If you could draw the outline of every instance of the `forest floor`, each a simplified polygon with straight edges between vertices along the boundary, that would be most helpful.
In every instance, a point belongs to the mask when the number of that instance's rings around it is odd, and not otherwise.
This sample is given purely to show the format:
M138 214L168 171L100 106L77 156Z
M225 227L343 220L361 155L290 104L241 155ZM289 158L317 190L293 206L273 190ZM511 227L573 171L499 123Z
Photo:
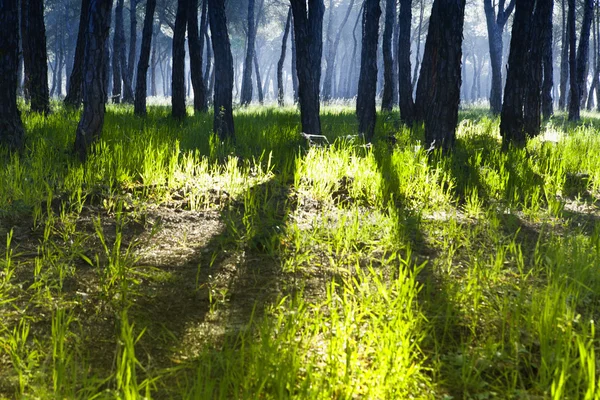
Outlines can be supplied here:
M322 122L329 144L309 146L298 133L299 116L294 108L253 107L235 112L236 144L220 143L209 135L212 115L188 117L184 122L173 122L166 107L152 106L146 119L135 118L129 106L109 106L103 137L84 164L76 160L70 149L79 114L56 107L48 118L23 113L28 136L26 151L19 155L0 151L0 238L0 322L0 398L220 398L323 398L469 398L596 398L600 348L594 325L600 316L600 115L589 113L579 125L567 123L561 113L543 125L545 134L522 149L500 150L499 121L480 109L462 110L455 151L446 156L421 149L421 129L400 128L397 113L379 115L375 144L367 147L353 136L357 128L352 109L341 106L324 107Z

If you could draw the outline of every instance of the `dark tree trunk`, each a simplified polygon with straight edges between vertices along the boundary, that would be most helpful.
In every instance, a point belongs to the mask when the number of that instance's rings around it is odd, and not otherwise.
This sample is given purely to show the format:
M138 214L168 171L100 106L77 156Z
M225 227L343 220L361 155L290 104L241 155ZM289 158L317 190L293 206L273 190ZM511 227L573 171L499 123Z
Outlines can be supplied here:
M89 8L89 0L82 0L80 15L80 20L75 51L74 62L69 81L67 93L64 102L65 106L78 108L81 103L82 95L83 66L85 39L85 30L88 24Z
M156 79L156 69L158 61L156 55L158 44L157 46L156 40L158 36L154 32L151 39L152 43L152 48L150 64L151 64L150 79L150 96L157 96Z
M134 82L134 74L136 63L137 41L137 16L136 12L137 6L137 0L130 0L130 42L128 60L127 80L132 83Z
M218 134L221 140L235 139L234 123L232 111L233 73L233 60L227 28L224 0L209 0L209 18L215 62L214 71L215 76L214 99L214 132Z
M81 159L85 159L89 147L101 134L104 122L105 106L104 100L106 93L105 81L106 71L106 64L105 59L107 52L107 44L110 27L111 18L112 0L90 0L89 8L88 25L85 35L85 45L83 81L83 110L76 134L75 145L75 151Z
M117 4L115 8L115 25L113 37L112 58L112 75L113 79L112 98L114 103L119 103L123 96L121 70L122 72L121 63L121 46L124 40L123 19L123 0L117 0ZM123 36L120 35L122 31Z
M547 26L552 20L544 17L552 13L552 0L517 0L511 40L507 78L505 89L500 129L505 149L510 144L521 146L525 145L527 137L534 137L540 133L542 93L543 49L540 45L546 32Z
M172 116L177 119L182 119L186 117L185 92L185 37L188 8L188 0L178 0L178 4L174 29L172 55L173 60L172 83Z
M188 46L190 54L190 65L191 81L194 92L194 108L195 112L205 113L208 109L206 98L206 88L204 84L202 67L203 63L203 48L204 38L199 36L198 17L198 0L189 0L188 23ZM206 15L203 13L202 18L205 25Z
M554 0L544 2L545 6L539 16L544 22L544 30L542 33L542 55L543 65L542 102L542 114L545 119L549 119L553 114L553 101L552 94L554 70L553 67L553 35L552 31L553 27L553 14Z
M579 120L580 116L580 110L583 97L584 99L585 87L587 84L587 70L589 54L589 38L594 9L594 0L585 0L584 5L584 12L579 43L577 51L577 56L575 68L573 70L576 77L575 81L571 78L571 84L577 86L576 93L571 90L571 97L569 107L569 120ZM570 41L574 48L573 40ZM574 93L577 96L573 97Z
M255 50L253 58L255 74L256 75L257 87L258 94L259 104L264 104L264 94L262 86L262 82L260 72L257 53Z
M413 92L411 78L410 51L410 31L412 16L412 0L400 0L399 23L398 59L399 71L398 75L399 85L399 96L400 116L403 123L410 126L413 122L415 117L415 107L412 92Z
M256 31L254 13L255 0L248 0L247 28L248 28L246 51L243 72L240 103L243 107L251 103L253 91L252 78L253 60L255 49L255 43Z
M433 146L447 150L454 145L460 98L461 72L462 36L464 20L465 0L434 0L425 47L420 76L417 85L416 111L418 119L424 122L425 128L425 142L427 147Z
M299 100L299 87L297 65L297 47L296 43L295 30L292 25L291 33L292 38L291 41L292 58L291 63L292 87L293 91L293 98L294 104L298 104ZM292 23L293 25L293 16L292 14Z
M50 109L49 100L48 75L48 70L45 27L44 20L44 7L43 0L22 0L21 21L21 25L23 52L25 75L25 90L29 94L31 103L31 111L39 113L49 113Z
M303 133L312 134L321 134L319 89L320 85L322 50L323 46L322 35L324 8L323 0L308 0L308 10L306 0L291 0L293 15L295 39L296 39L297 61L296 67L299 82L298 89Z
M353 32L353 48L350 67L349 69L346 88L346 97L349 98L353 97L355 92L355 81L354 77L355 75L356 55L358 47L357 30L360 21L363 13L364 3L358 14L354 25Z
M18 0L3 0L0 6L0 145L7 146L12 149L22 149L24 144L24 131L19 111L17 107L17 84L18 78L17 74L19 61L18 50L19 52L19 37Z
M277 91L278 105L283 108L284 105L284 96L283 69L286 55L287 45L292 15L292 11L290 7L288 14L285 26L280 57L277 66Z
M393 68L394 60L392 48L392 39L396 15L396 0L386 0L386 6L384 28L382 44L383 48L384 72L384 88L382 98L382 111L392 111L394 104L394 75Z
M381 14L381 9L379 4L379 0L366 0L363 13L363 31L362 40L361 63L356 111L359 123L359 133L364 136L368 143L372 141L374 134L376 118L377 62L378 39L379 33L379 21Z
M327 54L325 76L323 86L323 100L327 101L331 100L334 80L335 61L339 44L343 30L347 22L354 5L354 0L350 0L346 13L338 29L334 42L329 44Z
M156 0L147 0L142 37L140 56L137 69L134 110L135 115L141 116L146 115L147 77L147 73L149 66L149 60L152 43L154 16L156 5Z
M497 16L491 0L484 0L484 9L486 17L487 28L490 53L490 63L492 74L492 85L490 95L490 105L492 113L499 114L502 109L502 69L503 47L503 32L506 23L515 6L515 0L511 0L506 9L504 8L505 0L499 0L498 5L498 9Z
M207 92L206 97L209 102L212 94L211 79L211 75L214 71L214 68L211 67L213 60L212 43L207 31L207 29L204 34L206 43L206 68L204 73L204 77L205 87L207 88ZM207 3L208 3L208 0L203 0ZM208 23L206 28L208 29Z
M561 0L562 18L562 47L560 67L559 110L565 110L567 102L567 86L569 78L569 33L566 22L567 18L566 0Z

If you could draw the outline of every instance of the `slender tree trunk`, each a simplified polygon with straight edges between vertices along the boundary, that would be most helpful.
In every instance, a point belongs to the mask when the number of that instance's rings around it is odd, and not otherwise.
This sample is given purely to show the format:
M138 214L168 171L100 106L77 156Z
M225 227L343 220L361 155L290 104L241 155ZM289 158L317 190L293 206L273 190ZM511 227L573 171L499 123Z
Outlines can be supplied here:
M117 0L117 4L115 8L115 25L113 37L112 65L113 81L113 86L112 97L114 103L119 103L123 96L121 70L122 70L121 66L120 47L123 42L124 38L120 36L123 24L123 0Z
M414 90L416 86L418 75L418 70L420 63L420 57L421 43L422 31L424 15L424 0L420 0L420 13L418 26L417 31L417 36L416 41L417 47L416 52L414 69L412 78L412 82L411 86Z
M357 18L354 25L353 32L353 50L351 60L350 69L348 75L346 90L346 97L349 98L354 97L355 90L353 90L355 81L354 76L356 62L356 55L358 46L357 33L357 29L363 13L364 4L358 13Z
M363 15L363 29L361 59L361 66L359 78L359 86L356 109L359 122L359 133L364 136L369 143L373 140L376 120L376 102L377 68L377 56L379 29L379 21L381 14L381 9L379 4L379 0L366 0Z
M137 68L135 96L134 111L135 115L141 116L146 115L147 77L147 73L149 66L149 60L152 43L154 16L156 5L156 0L147 0L146 7L146 13L144 19L140 56ZM155 56L155 47L153 50L153 59ZM155 92L155 84L153 81L152 85Z
M284 96L283 69L285 61L286 55L287 43L289 34L292 15L292 11L290 6L285 26L284 31L282 42L281 52L277 67L277 90L278 106L283 107L285 103Z
M394 104L394 77L393 68L394 60L392 48L392 37L394 29L394 24L396 17L396 0L386 0L386 4L384 28L382 45L383 47L384 73L384 87L382 99L382 111L392 111Z
M137 0L130 0L130 42L128 60L128 65L127 78L129 82L134 82L134 75L136 63L137 43L137 16L136 12L137 6Z
M21 23L24 65L26 80L25 79L26 91L30 95L31 105L31 111L38 113L49 113L50 109L49 101L48 72L46 41L46 34L44 20L44 5L43 0L22 0Z
M198 0L188 0L189 4L188 19L188 46L190 54L190 65L191 81L194 92L194 108L195 112L206 113L208 108L206 97L206 88L204 84L202 67L203 63L203 36L199 36L198 17ZM206 24L206 16L204 13L201 18L203 19L203 23Z
M399 47L398 51L399 77L399 96L400 116L403 123L407 125L412 125L415 117L415 107L412 92L410 56L410 31L412 16L412 0L400 0L399 23Z
M448 151L454 144L460 98L462 37L464 20L465 0L434 0L421 70L417 86L416 112L419 120L423 120L425 127L425 142L427 147L434 146Z
M176 119L182 119L186 117L185 94L185 38L187 15L189 11L188 0L178 0L178 4L174 30L172 56L173 60L172 83L172 116Z
M567 15L566 0L561 0L562 28L562 46L560 68L560 79L559 110L565 110L567 102L567 86L569 78L569 33L567 27Z
M291 70L292 80L293 98L294 104L298 104L299 98L299 87L297 67L297 47L296 43L295 30L292 25L291 34L292 37L291 42L292 51ZM293 16L292 14L292 24L293 22Z
M205 39L206 45L206 67L204 73L204 83L206 88L209 88L211 79L211 66L213 57L212 46L211 40L208 34L208 23L205 24L203 34ZM204 12L208 13L208 0L203 0L204 4L203 5L203 14ZM212 90L207 90L206 97L208 101L211 98Z
M567 26L569 42L569 80L570 85L568 113L568 120L579 120L579 87L577 83L577 67L576 44L576 19L575 0L568 0L569 8L567 19Z
M398 74L399 70L398 59L398 50L399 46L398 42L399 28L398 18L395 18L394 25L392 45L393 62L392 66L393 94L393 105L398 104L399 98L399 93L398 95L399 87Z
M256 75L257 87L259 102L260 105L264 104L264 95L262 86L262 82L260 72L257 53L255 50L253 58L255 74Z
M153 33L151 41L152 43L151 61L150 62L151 66L150 77L150 96L157 96L156 79L156 69L158 61L156 55L158 45L157 45L156 41L157 37L158 37L156 33ZM139 74L139 67L138 72ZM145 20L144 23L145 25ZM143 47L143 42L142 45Z
M101 134L104 122L105 106L104 100L106 92L105 82L106 70L106 64L105 59L107 51L106 43L108 39L111 19L112 0L90 0L89 8L88 25L85 35L85 43L83 93L83 110L76 134L75 145L75 151L81 159L85 159L89 147Z
M543 10L540 16L544 21L544 30L542 33L542 48L543 72L542 95L542 114L545 119L549 119L553 114L553 102L552 93L554 72L553 65L553 35L552 31L553 27L553 16L554 0L546 0L545 3L549 3Z
M578 96L579 109L585 98L587 83L589 60L589 40L592 20L594 13L594 0L586 0L584 3L585 7L580 36L579 45L577 52L577 83L579 90L579 98ZM579 110L577 112L579 115Z
M67 93L64 102L65 106L78 108L81 103L82 95L83 66L85 38L85 30L88 24L89 8L89 0L82 0L80 15L80 20L75 51L74 62L69 81Z
M17 107L17 82L18 78L17 74L19 61L18 50L19 52L19 37L18 0L3 0L0 9L0 144L16 150L22 149L24 145L24 131L19 111Z
M233 61L229 37L227 29L227 25L224 0L209 0L209 19L215 60L214 117L214 132L218 134L221 140L235 139L234 123L232 111L233 71Z
M297 61L296 68L298 75L299 86L298 87L302 126L303 132L310 134L321 134L319 89L320 85L322 50L323 46L322 35L324 8L323 0L308 0L308 10L306 0L291 0L293 15L295 37L297 41Z
M242 106L246 106L251 103L253 91L252 78L253 59L255 50L255 40L256 34L254 12L255 0L248 0L248 4L247 25L248 29L246 49L246 54L244 64L242 82L240 102Z
M508 6L504 8L505 0L499 0L498 5L498 9L497 16L491 0L484 0L484 8L486 19L490 52L490 64L492 72L492 86L490 96L490 105L492 113L499 114L502 108L502 69L503 47L503 32L506 23L515 6L515 0L511 0Z
M333 83L335 67L335 62L343 30L354 6L354 0L350 0L349 4L344 17L339 27L334 41L328 47L325 76L323 86L323 99L328 102L332 97Z

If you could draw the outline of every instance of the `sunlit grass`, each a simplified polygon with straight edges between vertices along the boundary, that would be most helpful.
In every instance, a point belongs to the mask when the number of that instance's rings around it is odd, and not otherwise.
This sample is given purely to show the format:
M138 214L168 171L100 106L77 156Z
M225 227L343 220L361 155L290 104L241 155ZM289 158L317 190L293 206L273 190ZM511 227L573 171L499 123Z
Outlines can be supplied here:
M501 151L498 121L482 109L463 109L455 150L447 156L421 147L422 128L400 128L396 112L379 116L376 142L370 147L356 139L356 120L351 106L336 104L323 109L323 133L332 145L310 147L299 134L299 118L296 108L251 107L235 112L236 142L223 144L211 134L212 115L191 116L182 122L172 121L168 107L151 106L147 118L136 118L130 106L109 106L103 134L84 164L71 153L78 115L57 106L49 117L23 114L28 140L22 155L0 150L0 234L6 238L0 261L0 397L79 398L419 398L596 398L598 346L594 324L600 313L599 237L600 141L598 115L591 112L578 127L559 115L544 125L544 134L524 147ZM141 261L146 251L166 254L180 252L178 263Z

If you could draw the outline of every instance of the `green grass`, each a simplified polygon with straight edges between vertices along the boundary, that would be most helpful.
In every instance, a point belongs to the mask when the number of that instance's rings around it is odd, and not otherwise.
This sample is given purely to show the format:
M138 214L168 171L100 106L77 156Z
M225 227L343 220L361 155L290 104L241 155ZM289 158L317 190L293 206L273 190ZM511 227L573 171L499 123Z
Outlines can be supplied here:
M0 266L0 398L178 398L191 399L504 398L598 399L596 322L600 316L600 153L600 115L587 113L581 125L570 124L561 113L544 125L545 137L530 141L526 148L501 151L498 120L479 108L461 111L456 148L447 157L421 147L422 129L400 128L397 113L379 115L374 146L365 146L353 139L357 125L352 109L340 106L324 107L321 125L332 146L308 147L298 133L299 117L297 110L253 107L235 112L236 143L220 143L211 133L212 115L188 117L183 123L171 120L169 108L151 107L147 118L136 118L128 106L109 106L102 138L83 164L71 152L78 115L57 106L48 118L23 113L28 147L19 155L0 150L0 234L2 238Z

